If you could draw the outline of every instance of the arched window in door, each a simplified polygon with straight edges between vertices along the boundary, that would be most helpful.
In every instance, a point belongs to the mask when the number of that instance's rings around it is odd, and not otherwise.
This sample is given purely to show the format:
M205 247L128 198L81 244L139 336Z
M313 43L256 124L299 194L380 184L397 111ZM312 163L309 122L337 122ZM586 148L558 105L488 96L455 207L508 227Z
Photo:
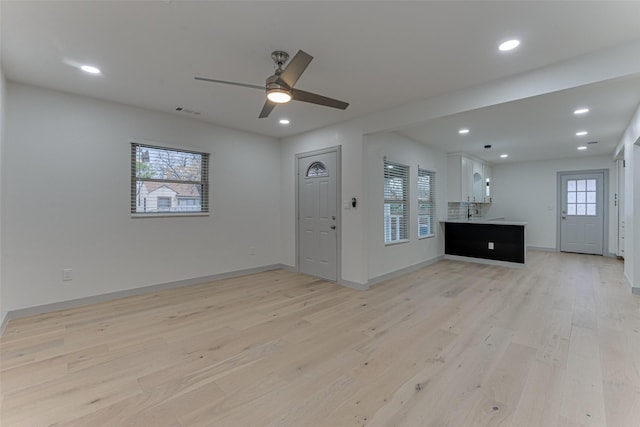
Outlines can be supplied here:
M321 162L317 161L311 164L308 168L306 173L306 177L316 177L327 176L329 175L325 165Z

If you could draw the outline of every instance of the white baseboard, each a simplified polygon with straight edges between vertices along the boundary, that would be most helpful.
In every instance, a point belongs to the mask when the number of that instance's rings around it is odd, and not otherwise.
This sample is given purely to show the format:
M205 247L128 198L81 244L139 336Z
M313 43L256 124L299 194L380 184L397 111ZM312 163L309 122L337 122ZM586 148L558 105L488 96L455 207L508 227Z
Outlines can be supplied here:
M495 260L481 258L469 257L453 255L445 255L444 259L459 261L470 262L491 265L508 267L523 268L527 265L526 264L520 263L510 262Z
M531 246L527 246L527 250L531 250L545 252L562 252L557 248L541 247ZM603 256L611 258L618 258L618 257L615 253L607 252L603 254Z
M0 335L1 337L5 329L8 322L9 321L8 316L9 313L6 313L4 317L3 316L2 321L0 324Z
M633 295L640 295L640 287L635 287L629 278L625 273L623 273L623 277L625 282L629 287L631 290Z
M557 248L541 247L531 246L527 246L527 250L531 250L545 252L559 252Z
M0 336L4 333L7 324L10 320L20 318L58 311L90 304L109 301L130 296L134 296L193 285L219 280L279 269L283 269L293 271L292 267L281 264L263 266L218 274L148 286L93 296L20 309L9 311L5 316L0 327Z
M339 280L337 283L340 285L353 289L361 291L367 290L369 288L369 284L367 283L359 283L346 280Z
M419 269L433 264L445 258L443 255L424 261L420 263L409 266L371 279L370 278L364 289L367 289L372 286L389 279L397 277L402 275Z

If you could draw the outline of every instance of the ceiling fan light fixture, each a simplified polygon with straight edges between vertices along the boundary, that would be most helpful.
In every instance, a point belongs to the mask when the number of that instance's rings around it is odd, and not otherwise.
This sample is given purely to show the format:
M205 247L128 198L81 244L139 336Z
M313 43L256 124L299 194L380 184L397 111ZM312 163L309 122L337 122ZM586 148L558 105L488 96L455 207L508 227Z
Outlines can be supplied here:
M287 90L279 88L267 89L267 98L272 102L280 104L289 102L292 98L290 93Z
M288 103L292 100L344 110L350 105L346 102L323 96L318 94L297 89L293 89L296 83L313 58L312 56L301 50L300 49L284 69L283 67L289 56L285 51L276 51L272 53L272 59L274 60L276 68L275 73L267 78L265 86L222 80L213 79L201 77L193 77L197 80L219 83L264 90L267 98L257 118L266 118L278 104Z

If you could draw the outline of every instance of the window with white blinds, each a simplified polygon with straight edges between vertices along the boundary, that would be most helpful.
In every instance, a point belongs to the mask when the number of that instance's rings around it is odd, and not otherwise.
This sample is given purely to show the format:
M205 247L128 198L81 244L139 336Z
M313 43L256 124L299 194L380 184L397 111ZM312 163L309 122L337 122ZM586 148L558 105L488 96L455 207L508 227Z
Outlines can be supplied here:
M154 146L135 143L131 143L131 198L130 203L131 213L137 215L154 214L171 215L209 213L208 189L209 154L200 152Z
M408 188L409 166L391 162L385 159L384 162L384 234L385 244L395 243L408 240Z
M418 238L427 237L435 235L435 172L422 169L418 166Z

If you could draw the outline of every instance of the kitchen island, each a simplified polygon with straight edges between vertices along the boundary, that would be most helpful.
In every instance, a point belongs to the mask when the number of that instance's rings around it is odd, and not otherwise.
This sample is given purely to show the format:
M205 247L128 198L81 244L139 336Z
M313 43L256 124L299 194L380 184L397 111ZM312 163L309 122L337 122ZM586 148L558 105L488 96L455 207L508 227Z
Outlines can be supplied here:
M524 265L526 261L526 243L525 234L526 222L516 221L506 221L502 219L473 219L469 220L443 220L445 233L445 255L451 257L465 257L519 265Z

